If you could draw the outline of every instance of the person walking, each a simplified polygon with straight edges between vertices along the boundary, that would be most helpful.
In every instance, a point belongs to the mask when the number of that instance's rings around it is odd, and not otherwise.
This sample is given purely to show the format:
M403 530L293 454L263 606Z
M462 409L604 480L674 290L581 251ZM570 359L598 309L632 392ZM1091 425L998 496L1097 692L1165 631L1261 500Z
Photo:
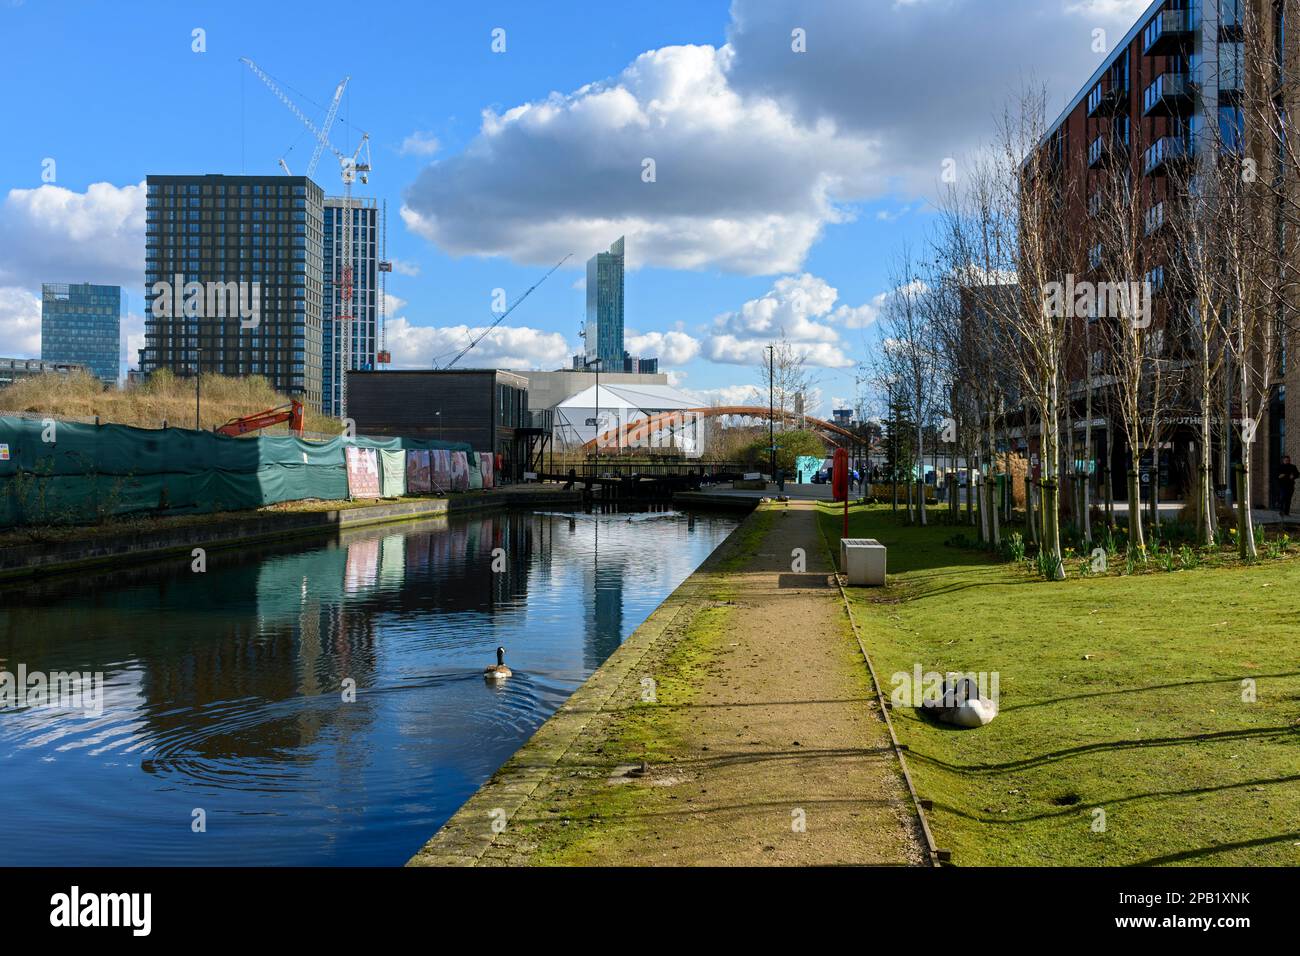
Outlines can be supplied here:
M1296 482L1300 475L1300 471L1292 462L1290 456L1283 455L1279 476L1280 508L1280 514L1282 518L1289 518Z

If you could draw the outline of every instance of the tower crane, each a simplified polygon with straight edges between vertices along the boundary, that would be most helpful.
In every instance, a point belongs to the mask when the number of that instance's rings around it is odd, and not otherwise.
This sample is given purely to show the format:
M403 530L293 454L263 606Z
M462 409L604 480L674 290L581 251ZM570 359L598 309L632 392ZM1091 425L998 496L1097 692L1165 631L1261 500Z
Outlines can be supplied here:
M558 262L543 276L523 293L488 326L470 340L442 369L450 369L465 355L496 329L505 319L517 307L538 287L567 261L573 254L569 253Z
M356 149L350 157L329 142L328 133L335 120L343 93L350 79L347 75L337 86L323 125L319 128L283 91L278 84L249 58L239 58L316 137L316 145L307 172L308 177L313 176L318 160L327 147L338 160L344 189L344 201L341 228L342 266L335 280L335 311L333 330L336 342L342 341L340 368L337 378L339 394L339 418L347 418L347 394L346 373L352 365L352 335L354 286L353 267L353 216L352 185L358 177L363 184L368 183L371 161L368 133L362 132ZM280 165L288 173L288 165L281 158Z

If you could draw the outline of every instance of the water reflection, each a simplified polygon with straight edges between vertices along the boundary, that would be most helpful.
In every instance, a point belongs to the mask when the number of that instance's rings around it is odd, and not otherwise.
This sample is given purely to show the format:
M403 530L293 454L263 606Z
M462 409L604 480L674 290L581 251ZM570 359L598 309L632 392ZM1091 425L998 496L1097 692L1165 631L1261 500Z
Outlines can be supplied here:
M425 522L351 532L329 543L292 542L239 552L211 552L206 574L191 573L188 556L173 563L11 588L0 593L0 669L95 671L105 674L105 707L99 718L50 709L0 710L0 864L263 863L401 863L734 528L734 518L672 516L636 523L624 517L511 514ZM516 676L499 689L485 685L480 674L500 643ZM196 807L207 814L205 834L190 828Z

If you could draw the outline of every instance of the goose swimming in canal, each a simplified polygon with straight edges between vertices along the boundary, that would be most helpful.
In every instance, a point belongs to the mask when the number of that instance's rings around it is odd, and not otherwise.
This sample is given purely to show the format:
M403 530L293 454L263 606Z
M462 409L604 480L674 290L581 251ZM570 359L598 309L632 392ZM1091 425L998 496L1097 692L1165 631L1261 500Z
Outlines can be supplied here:
M488 681L497 681L504 680L512 676L512 672L504 663L504 648L499 646L497 649L497 664L488 666L484 671L484 679Z

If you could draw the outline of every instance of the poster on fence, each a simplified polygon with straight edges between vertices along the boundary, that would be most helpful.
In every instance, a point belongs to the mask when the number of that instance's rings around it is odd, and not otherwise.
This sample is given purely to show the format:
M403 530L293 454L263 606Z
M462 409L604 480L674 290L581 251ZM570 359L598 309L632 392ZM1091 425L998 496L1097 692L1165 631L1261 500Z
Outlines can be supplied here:
M454 450L451 454L451 490L460 492L469 491L469 469L467 452Z
M345 450L345 460L349 495L353 498L381 498L378 456L376 449L347 446Z
M413 495L429 493L430 489L429 451L425 450L407 450L407 493Z
M441 494L450 490L451 482L451 462L450 451L443 449L436 449L431 452L432 462L432 479L434 492Z
M477 454L482 474L482 487L486 489L493 489L494 482L493 455L486 453Z

